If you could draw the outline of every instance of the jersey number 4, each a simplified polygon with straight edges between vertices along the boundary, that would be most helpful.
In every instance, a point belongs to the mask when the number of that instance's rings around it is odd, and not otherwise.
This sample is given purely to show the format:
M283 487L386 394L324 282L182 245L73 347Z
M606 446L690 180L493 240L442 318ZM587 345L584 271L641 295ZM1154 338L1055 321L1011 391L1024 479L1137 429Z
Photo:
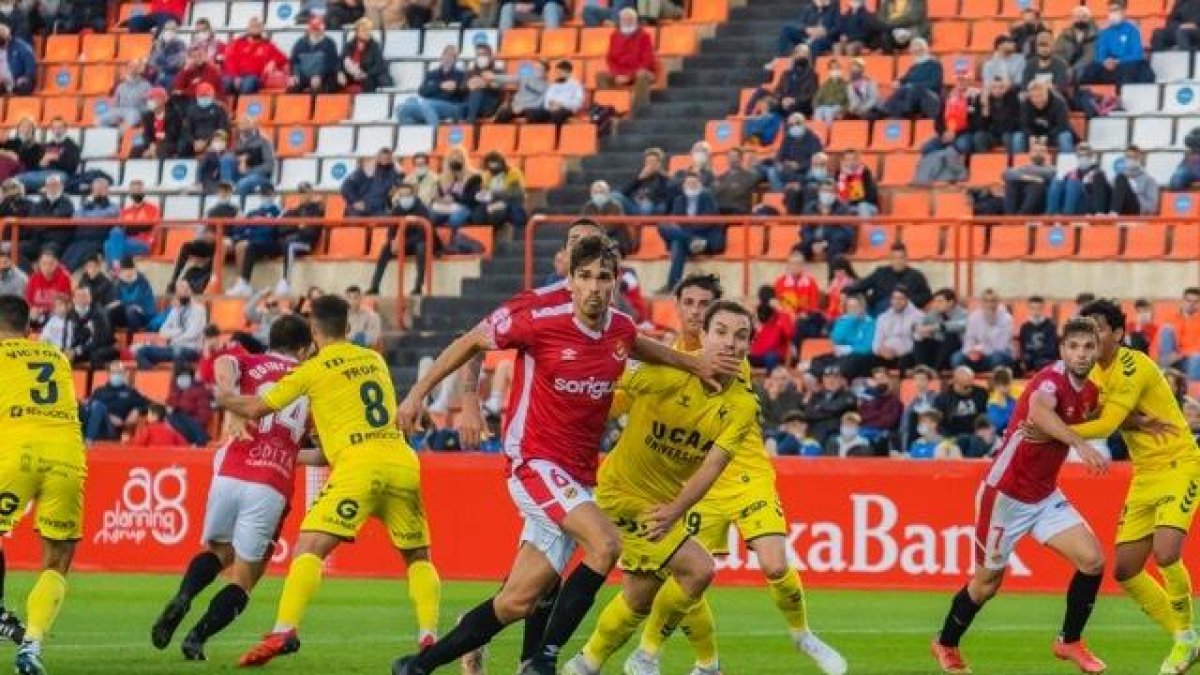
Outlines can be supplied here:
M55 364L46 362L27 363L28 368L33 371L37 371L36 382L44 387L36 387L29 390L32 402L37 405L51 405L57 402L59 398L59 391L58 384L52 379L55 372Z
M307 431L308 405L308 397L301 397L285 408L262 418L258 422L260 432L266 434L277 424L288 430L294 442L298 444L302 441ZM267 382L258 387L256 395L260 397L274 386L275 382Z

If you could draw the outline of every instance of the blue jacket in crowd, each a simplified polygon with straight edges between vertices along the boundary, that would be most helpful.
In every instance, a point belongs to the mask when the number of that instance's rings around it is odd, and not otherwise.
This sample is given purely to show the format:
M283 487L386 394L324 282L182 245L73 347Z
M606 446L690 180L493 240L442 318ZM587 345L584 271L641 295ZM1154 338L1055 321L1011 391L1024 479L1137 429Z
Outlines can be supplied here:
M418 92L422 98L447 100L453 102L459 102L464 99L465 75L461 68L456 67L447 72L440 66L428 72L424 78ZM453 92L445 91L440 87L444 81L453 81L457 86Z
M1095 58L1095 63L1101 63L1110 58L1116 59L1121 63L1128 63L1144 60L1144 56L1141 33L1136 24L1127 20L1115 25L1105 28L1098 33L1096 45Z
M807 173L811 164L811 159L813 155L823 150L823 145L817 135L806 129L805 133L798 138L785 134L777 152L776 160L781 164L789 161L796 162L799 166L799 171Z
M15 37L10 39L6 49L6 55L10 72L15 82L23 78L27 79L32 83L36 83L37 64L35 56L30 44L23 40Z
M280 228L276 227L248 225L230 228L229 235L234 241L244 241L264 243L269 243L278 239ZM278 204L273 202L267 202L245 215L249 218L279 218L282 212Z
M873 349L873 343L875 332L875 319L869 315L858 317L849 314L845 314L835 320L830 336L831 342L835 345L842 345L850 347L852 354L870 354Z
M838 33L834 39L844 36L851 42L868 42L875 34L874 28L878 21L864 5L857 10L849 9L840 16L838 23Z
M137 278L131 283L127 283L118 278L116 282L117 295L122 305L140 307L146 317L153 317L156 312L155 298L153 290L144 274L139 272Z
M832 41L837 39L840 29L840 15L838 10L837 3L832 2L823 8L818 8L815 3L807 4L801 12L798 23L803 28L819 26L825 28L827 39Z
M392 166L382 167L377 166L373 175L369 176L360 168L351 173L342 183L341 192L347 206L349 215L383 215L389 208L389 196L393 188L402 181L402 177ZM364 213L359 213L353 208L353 204L362 201L365 206Z
M931 92L940 98L943 88L944 77L942 63L937 59L932 57L922 62L913 64L901 79L901 83Z
M314 44L305 36L296 42L291 53L292 75L303 80L316 76L329 79L337 74L340 64L335 43L327 36L323 36L321 40Z

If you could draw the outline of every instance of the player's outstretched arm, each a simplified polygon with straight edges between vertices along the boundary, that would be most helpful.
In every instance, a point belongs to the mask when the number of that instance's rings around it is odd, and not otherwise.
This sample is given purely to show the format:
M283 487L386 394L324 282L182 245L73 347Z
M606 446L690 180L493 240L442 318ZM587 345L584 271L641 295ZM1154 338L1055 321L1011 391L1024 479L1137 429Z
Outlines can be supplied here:
M256 420L274 412L260 397L238 395L232 392L218 390L215 399L218 406L234 414L249 420Z
M1071 430L1086 439L1106 439L1118 431L1130 415L1130 410L1121 406L1114 405L1109 401L1101 409L1099 415L1095 418L1079 424L1070 426Z
M695 355L678 351L652 338L642 335L638 335L634 345L633 358L643 362L671 367L693 374L714 389L720 389L722 384L717 380L721 377L734 377L740 372L741 361L730 356L720 354L712 362Z
M667 534L673 524L681 518L704 497L731 460L731 455L714 445L710 450L702 465L683 486L675 500L668 504L655 508L647 518L648 531L646 536L652 541L657 541Z
M1075 431L1061 419L1055 410L1055 399L1049 394L1038 391L1031 396L1030 421L1035 428L1076 450L1082 460L1093 472L1102 473L1107 470L1109 459L1099 452L1080 434Z
M478 390L479 379L484 365L483 354L476 354L464 365L459 374L459 389L461 410L455 421L455 427L459 434L461 444L464 449L473 450L479 447L486 424L479 399Z
M399 406L397 421L403 431L410 433L416 430L424 409L424 402L434 388L452 373L456 371L477 355L488 351L491 347L490 338L483 330L477 327L455 340L440 354L426 373L413 387Z

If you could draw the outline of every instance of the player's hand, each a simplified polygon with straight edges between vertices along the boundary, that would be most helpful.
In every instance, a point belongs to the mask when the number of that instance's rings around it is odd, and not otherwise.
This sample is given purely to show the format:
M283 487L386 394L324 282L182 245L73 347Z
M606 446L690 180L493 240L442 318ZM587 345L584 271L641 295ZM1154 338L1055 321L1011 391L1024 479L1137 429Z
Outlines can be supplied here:
M1031 442L1040 443L1049 441L1050 437L1044 433L1029 421L1025 421L1020 424L1019 429L1023 437Z
M486 425L481 407L477 405L463 406L455 422L455 427L458 432L461 447L466 450L477 450L481 443Z
M652 542L656 542L664 538L671 528L682 516L682 512L672 505L668 504L654 508L647 517L645 523L647 527L646 538Z
M739 374L742 361L729 354L718 354L713 360L699 360L700 367L696 374L704 383L708 387L715 391L722 389L720 379L726 377L735 377Z
M240 416L229 413L227 416L226 428L229 438L247 441L251 440L250 434L247 428L247 420Z
M1104 475L1108 470L1110 463L1110 459L1089 443L1085 441L1074 445L1075 450L1090 473L1094 475Z
M423 400L423 397L414 397L411 392L404 399L399 406L397 412L397 422L401 430L407 435L411 435L420 429L420 423L426 412Z
M1152 436L1156 442L1161 443L1166 442L1169 436L1175 433L1177 429L1174 425L1161 419L1141 414L1135 414L1130 417L1135 431L1148 434Z

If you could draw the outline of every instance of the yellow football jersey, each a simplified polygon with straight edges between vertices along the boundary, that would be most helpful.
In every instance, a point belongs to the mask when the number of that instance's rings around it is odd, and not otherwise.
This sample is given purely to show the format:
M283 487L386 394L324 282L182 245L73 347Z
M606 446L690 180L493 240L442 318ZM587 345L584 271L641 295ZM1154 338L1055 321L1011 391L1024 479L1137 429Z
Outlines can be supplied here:
M81 455L84 450L76 396L70 362L60 350L50 345L23 338L0 341L0 382L4 383L0 390L0 437L5 445L35 440L39 446L78 450Z
M619 385L623 405L628 407L628 421L615 448L604 461L599 473L599 482L604 485L621 484L635 490L639 496L656 503L667 503L677 496L681 487L698 469L714 446L736 458L744 454L756 452L754 441L758 427L758 402L753 392L740 381L734 381L722 392L710 393L696 377L673 368L643 364L626 371Z
M1149 434L1122 430L1122 436L1128 448L1135 470L1142 471L1169 467L1174 461L1200 461L1200 450L1188 431L1188 425L1168 383L1158 366L1145 353L1121 346L1116 357L1106 370L1098 364L1090 372L1090 378L1100 390L1100 406L1116 406L1128 413L1139 412L1164 421L1174 426L1175 430L1165 442L1159 443Z
M396 398L395 391L386 362L377 352L346 342L338 342L325 346L313 357L279 380L261 399L273 410L281 410L303 395L308 397L321 447L331 466L346 458L345 452L385 451L385 459L417 462L415 454L395 422Z

